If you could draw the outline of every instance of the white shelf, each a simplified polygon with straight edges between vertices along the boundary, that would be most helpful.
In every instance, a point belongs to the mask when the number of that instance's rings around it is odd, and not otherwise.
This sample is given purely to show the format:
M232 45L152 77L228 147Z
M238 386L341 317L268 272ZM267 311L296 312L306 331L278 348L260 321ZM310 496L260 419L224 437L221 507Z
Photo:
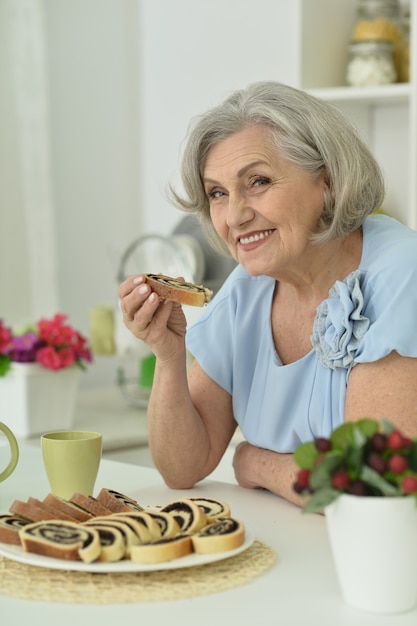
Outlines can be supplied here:
M344 86L348 56L347 49L356 19L357 0L298 0L296 5L298 13L297 43L299 50L297 58L297 85L315 96L332 103L348 115L367 142L382 168L387 185L384 206L387 212L417 230L417 178L415 174L417 167L417 0L409 0L411 10L411 71L410 82L371 87L352 87ZM409 1L401 0L401 5Z
M312 95L331 102L359 102L370 105L377 104L403 104L408 102L411 94L411 87L409 83L398 83L398 84L369 87L347 87L319 88L308 90Z

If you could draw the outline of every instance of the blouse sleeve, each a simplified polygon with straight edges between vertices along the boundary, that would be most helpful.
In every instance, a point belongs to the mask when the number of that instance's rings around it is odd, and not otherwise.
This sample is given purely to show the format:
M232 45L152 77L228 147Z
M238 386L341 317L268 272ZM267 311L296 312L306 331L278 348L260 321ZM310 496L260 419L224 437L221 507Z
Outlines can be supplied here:
M400 255L389 255L382 259L377 270L358 270L352 273L343 281L336 282L326 299L318 307L311 340L319 360L325 366L335 370L340 367L349 369L358 363L374 362L386 356L393 350L406 357L417 357L417 247L414 239L403 244Z

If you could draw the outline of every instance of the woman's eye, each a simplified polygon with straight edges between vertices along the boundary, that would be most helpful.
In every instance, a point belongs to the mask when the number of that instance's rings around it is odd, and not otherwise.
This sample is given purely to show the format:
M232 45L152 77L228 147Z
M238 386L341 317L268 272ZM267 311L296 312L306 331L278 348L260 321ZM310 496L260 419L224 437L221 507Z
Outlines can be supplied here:
M258 176L253 178L250 182L250 186L257 187L262 187L267 185L270 184L271 180L270 178L261 176Z
M219 190L215 189L217 190L212 190L207 193L208 198L211 199L216 199L220 198L225 195L223 191Z

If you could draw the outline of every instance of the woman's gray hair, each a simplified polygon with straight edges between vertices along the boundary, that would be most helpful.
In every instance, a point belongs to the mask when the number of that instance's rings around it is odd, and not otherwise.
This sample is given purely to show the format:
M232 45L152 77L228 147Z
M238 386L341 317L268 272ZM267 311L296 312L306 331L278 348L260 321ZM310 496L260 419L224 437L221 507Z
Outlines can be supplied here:
M169 191L172 202L182 210L195 213L199 218L209 240L219 250L226 252L225 245L217 235L211 222L209 204L202 180L206 157L211 147L242 129L258 124L269 128L281 156L312 175L326 170L327 190L325 194L319 234L313 235L312 239L318 243L345 236L359 228L369 214L380 208L384 197L384 180L378 164L356 129L336 107L295 88L271 81L252 83L246 89L235 92L222 103L196 119L191 127L182 157L181 174L184 192L179 194L171 185Z

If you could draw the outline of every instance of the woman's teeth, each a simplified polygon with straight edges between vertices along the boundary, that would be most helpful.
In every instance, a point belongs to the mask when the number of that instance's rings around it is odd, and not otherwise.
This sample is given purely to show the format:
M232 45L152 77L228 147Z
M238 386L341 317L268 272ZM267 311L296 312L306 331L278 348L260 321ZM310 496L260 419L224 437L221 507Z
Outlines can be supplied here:
M271 234L272 234L273 230L269 230L263 232L252 235L248 237L241 237L240 239L240 243L243 244L247 244L255 242L263 239Z

